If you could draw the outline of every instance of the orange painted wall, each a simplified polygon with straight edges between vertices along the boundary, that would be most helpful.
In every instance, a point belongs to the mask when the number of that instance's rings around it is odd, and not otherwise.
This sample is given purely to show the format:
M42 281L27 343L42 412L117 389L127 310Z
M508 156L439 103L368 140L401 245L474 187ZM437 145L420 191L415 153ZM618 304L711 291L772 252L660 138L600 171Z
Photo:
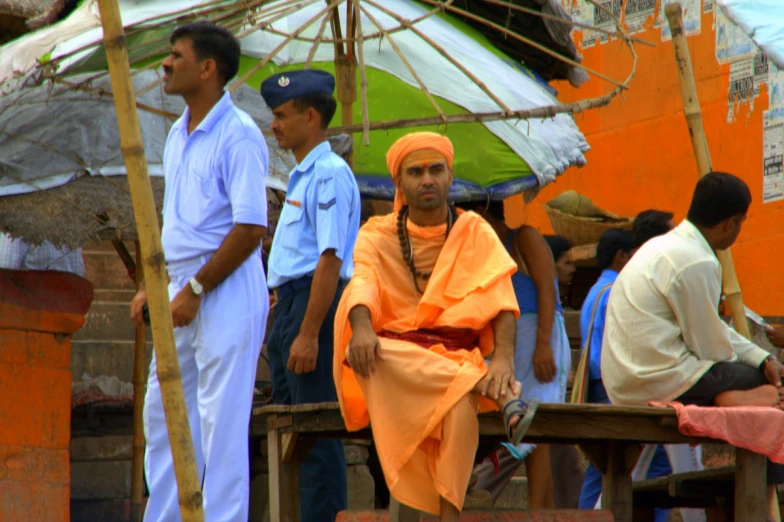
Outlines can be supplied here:
M656 43L656 48L635 45L639 58L636 73L623 100L617 98L608 107L578 115L575 120L593 149L586 154L588 165L582 168L572 168L543 190L527 207L520 196L507 202L507 217L511 224L527 223L547 234L553 231L541 205L564 190L573 189L591 198L596 204L621 215L631 216L650 207L674 211L677 221L685 217L698 173L684 116L672 42L661 42L661 29L650 27L634 36ZM767 85L763 86L751 109L747 105L736 109L735 122L727 124L729 75L730 66L718 64L715 55L714 13L702 15L701 33L688 39L714 169L737 174L749 184L754 200L738 243L732 249L745 303L756 312L766 315L784 315L784 270L780 266L784 253L784 201L762 204L762 112L768 109ZM583 50L585 65L619 79L625 78L630 69L631 57L618 41ZM564 82L556 84L560 100L567 102L593 97L608 91L609 83L593 79L577 90Z

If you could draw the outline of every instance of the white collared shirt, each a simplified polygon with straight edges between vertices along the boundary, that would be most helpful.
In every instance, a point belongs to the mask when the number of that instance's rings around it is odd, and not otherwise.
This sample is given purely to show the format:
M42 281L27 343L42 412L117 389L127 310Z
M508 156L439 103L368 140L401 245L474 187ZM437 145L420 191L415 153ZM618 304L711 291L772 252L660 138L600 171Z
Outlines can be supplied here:
M187 260L216 252L234 225L239 224L267 226L266 180L268 165L268 150L261 131L249 115L234 106L228 92L224 94L192 133L187 134L191 111L187 109L170 131L164 151L164 172L166 185L163 209L162 243L167 262Z
M747 340L728 326L718 314L721 291L721 267L715 254L700 231L687 220L668 234L652 239L639 250L621 272L610 294L601 361L601 372L609 397L614 404L646 405L651 401L670 401L689 390L716 361L737 362L757 368L769 353Z

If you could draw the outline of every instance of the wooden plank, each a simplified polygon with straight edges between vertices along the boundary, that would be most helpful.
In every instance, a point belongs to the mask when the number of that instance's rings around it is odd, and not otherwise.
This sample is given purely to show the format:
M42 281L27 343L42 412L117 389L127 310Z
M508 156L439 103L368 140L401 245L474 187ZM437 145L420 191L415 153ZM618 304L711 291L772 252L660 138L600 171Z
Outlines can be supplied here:
M767 503L766 494L766 457L737 447L736 452L735 497L735 522L760 522L766 520Z
M294 453L295 448L297 444L298 434L296 433L283 433L281 439L281 461L284 463L289 463L291 460Z
M281 490L282 466L280 435L277 430L274 429L269 431L267 436L268 448L269 495L270 522L282 522Z
M608 454L606 445L600 442L595 442L587 443L586 442L578 444L580 449L588 458L593 465L601 474L605 474L607 470L607 464Z
M677 418L673 409L665 408L639 407L627 407L593 404L584 405L564 404L541 404L526 437L527 442L555 442L572 443L594 440L622 440L645 443L686 443L703 442L709 439L695 439L680 434L677 428ZM318 434L322 437L351 438L370 438L369 430L352 433L347 433L340 411L334 408L316 408L307 411L275 410L290 412L293 420L291 427L280 427L281 431ZM505 440L505 430L500 414L496 413L479 415L480 425L480 435L485 440ZM563 426L570 426L567 431Z
M607 462L607 471L603 474L602 491L602 508L612 512L615 522L633 522L633 496L631 472L636 463L641 451L641 445L626 443L619 441L610 441L608 445Z

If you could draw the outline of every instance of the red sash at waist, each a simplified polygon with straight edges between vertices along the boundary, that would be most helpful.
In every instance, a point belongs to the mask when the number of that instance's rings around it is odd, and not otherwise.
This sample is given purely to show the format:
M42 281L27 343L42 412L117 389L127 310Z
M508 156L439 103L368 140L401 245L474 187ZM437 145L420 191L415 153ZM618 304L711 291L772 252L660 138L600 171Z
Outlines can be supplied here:
M448 329L433 330L423 329L401 333L387 331L383 331L378 335L381 337L409 342L428 348L438 344L442 345L449 351L455 351L461 349L470 350L478 346L479 340L479 333L470 329Z

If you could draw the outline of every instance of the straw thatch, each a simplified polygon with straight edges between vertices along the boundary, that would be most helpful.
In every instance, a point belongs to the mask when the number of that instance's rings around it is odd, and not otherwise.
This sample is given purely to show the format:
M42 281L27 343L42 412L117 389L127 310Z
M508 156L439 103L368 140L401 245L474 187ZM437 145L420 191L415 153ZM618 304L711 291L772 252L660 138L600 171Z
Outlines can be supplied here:
M39 244L47 240L59 247L65 246L74 249L91 242L119 237L126 241L137 240L132 204L126 176L113 176L109 179L98 176L84 176L62 186L47 190L0 198L0 229L33 244ZM164 182L162 177L151 177L157 208L162 209Z

